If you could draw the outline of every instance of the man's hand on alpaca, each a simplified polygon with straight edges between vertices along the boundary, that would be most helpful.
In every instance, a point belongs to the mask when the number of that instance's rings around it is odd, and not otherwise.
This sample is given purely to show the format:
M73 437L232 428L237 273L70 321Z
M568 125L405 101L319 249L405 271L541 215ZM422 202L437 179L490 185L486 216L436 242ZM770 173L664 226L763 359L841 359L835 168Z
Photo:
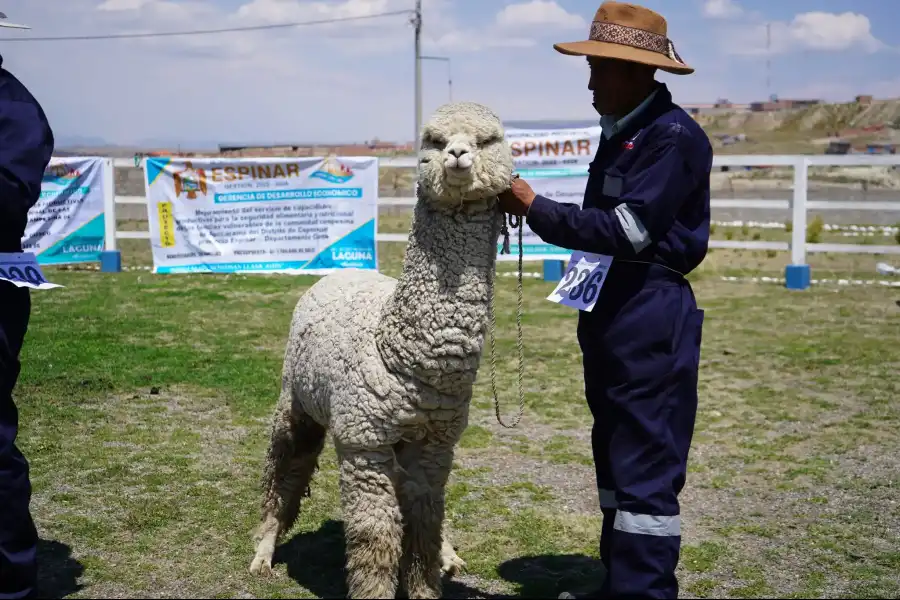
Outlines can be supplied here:
M535 197L535 193L527 182L518 177L512 180L510 189L503 192L498 196L501 209L506 213L517 216L525 216L529 208Z

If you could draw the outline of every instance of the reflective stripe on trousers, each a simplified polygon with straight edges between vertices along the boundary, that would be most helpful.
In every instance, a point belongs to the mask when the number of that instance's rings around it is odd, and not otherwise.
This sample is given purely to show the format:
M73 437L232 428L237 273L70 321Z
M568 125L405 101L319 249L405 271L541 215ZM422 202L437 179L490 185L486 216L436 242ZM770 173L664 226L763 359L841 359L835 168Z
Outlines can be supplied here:
M681 524L680 515L663 516L640 514L621 510L617 510L618 505L615 496L615 491L601 488L599 494L601 508L616 510L613 527L618 531L641 535L651 535L664 537L669 536L677 537L681 535Z

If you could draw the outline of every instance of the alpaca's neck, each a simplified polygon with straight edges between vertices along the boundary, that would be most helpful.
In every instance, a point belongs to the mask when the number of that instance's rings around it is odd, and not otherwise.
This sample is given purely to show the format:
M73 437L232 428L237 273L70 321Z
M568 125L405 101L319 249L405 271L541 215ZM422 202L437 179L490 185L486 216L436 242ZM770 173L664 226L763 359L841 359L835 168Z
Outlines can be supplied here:
M480 361L494 280L498 237L503 216L495 209L467 207L468 214L453 214L436 210L421 199L416 205L402 273L393 294L386 303L377 335L377 342L384 361L391 371L411 376L444 393L465 394L471 390Z

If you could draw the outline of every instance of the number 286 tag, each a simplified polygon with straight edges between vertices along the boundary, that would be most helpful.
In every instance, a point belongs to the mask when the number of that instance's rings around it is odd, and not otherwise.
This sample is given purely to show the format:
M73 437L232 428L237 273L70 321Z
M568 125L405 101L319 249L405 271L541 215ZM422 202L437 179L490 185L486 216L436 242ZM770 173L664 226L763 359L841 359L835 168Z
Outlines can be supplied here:
M57 288L63 286L51 283L46 279L34 254L30 253L0 253L0 281L7 281L19 287L26 287L41 290Z
M605 281L608 270L612 262L611 256L576 251L572 253L565 273L553 292L546 298L550 301L584 311L590 312L595 305L601 289Z

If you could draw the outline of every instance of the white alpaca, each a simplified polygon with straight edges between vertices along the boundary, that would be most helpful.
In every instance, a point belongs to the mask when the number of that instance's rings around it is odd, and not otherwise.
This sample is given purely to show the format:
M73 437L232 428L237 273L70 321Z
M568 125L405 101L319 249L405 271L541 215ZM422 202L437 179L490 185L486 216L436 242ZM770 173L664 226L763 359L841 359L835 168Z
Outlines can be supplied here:
M509 186L513 164L500 120L488 108L471 102L442 106L423 127L417 196L402 275L398 280L373 272L344 270L321 279L304 294L295 308L284 362L281 394L275 411L264 480L265 492L258 548L250 570L255 573L270 571L276 540L293 525L330 429L340 463L340 488L346 538L348 586L351 598L393 598L400 586L412 597L441 597L441 571L454 575L463 565L442 533L445 489L457 443L467 424L470 399L481 357L493 289L498 238L503 219L496 196Z

